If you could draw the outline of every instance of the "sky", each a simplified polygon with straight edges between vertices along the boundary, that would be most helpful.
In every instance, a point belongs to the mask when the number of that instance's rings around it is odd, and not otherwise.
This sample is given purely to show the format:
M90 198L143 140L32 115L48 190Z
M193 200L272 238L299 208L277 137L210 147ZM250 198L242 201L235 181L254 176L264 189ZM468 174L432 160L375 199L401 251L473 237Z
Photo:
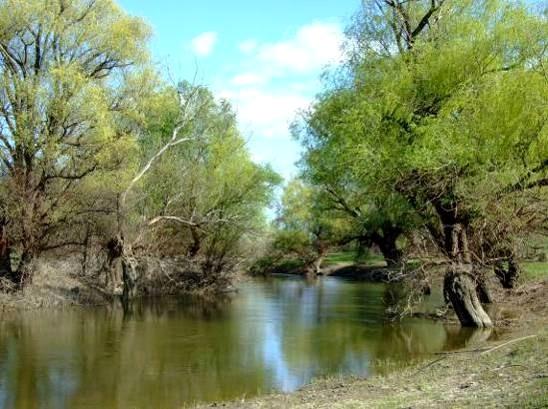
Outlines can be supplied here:
M299 111L308 107L322 87L320 76L326 67L337 63L341 58L340 46L344 38L344 29L360 6L360 0L291 0L264 1L238 0L118 0L119 4L130 14L142 17L152 28L154 33L151 44L153 58L161 70L176 81L184 79L207 86L220 98L228 98L236 111L240 127L254 161L265 164L269 163L279 173L287 179L297 174L295 163L299 157L299 144L290 136L289 125L297 116Z

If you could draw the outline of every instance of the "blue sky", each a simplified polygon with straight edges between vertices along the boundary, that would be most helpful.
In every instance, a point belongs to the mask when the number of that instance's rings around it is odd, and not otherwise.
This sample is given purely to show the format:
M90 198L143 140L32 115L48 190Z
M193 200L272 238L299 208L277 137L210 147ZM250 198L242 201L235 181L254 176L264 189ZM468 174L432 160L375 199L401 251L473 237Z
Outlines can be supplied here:
M263 163L269 163L286 178L296 173L295 162L299 156L299 146L290 136L288 126L300 109L306 108L321 89L319 77L324 67L340 60L340 44L343 38L343 31L353 13L359 8L360 0L282 0L265 2L246 0L221 1L203 0L119 0L119 4L131 14L143 17L153 27L154 35L151 44L154 59L164 71L169 68L170 75L176 79L192 79L195 75L199 84L209 86L217 96L229 99L237 112L241 130L246 139L254 160Z

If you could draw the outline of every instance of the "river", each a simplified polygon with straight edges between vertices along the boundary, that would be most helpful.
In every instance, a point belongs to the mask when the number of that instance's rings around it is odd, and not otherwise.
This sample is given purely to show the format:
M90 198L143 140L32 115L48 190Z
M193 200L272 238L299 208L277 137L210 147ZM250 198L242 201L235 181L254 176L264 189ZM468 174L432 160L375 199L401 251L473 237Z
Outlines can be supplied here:
M409 319L394 324L386 319L385 309L391 293L386 285L350 281L334 278L323 278L313 283L294 277L279 277L268 279L254 279L239 285L239 291L225 299L212 302L187 297L139 301L126 313L118 306L25 312L4 318L0 324L0 408L173 408L196 402L232 399L276 391L291 392L317 377L340 375L369 376L389 368L399 367L431 353L463 346L470 334L449 326L422 319Z

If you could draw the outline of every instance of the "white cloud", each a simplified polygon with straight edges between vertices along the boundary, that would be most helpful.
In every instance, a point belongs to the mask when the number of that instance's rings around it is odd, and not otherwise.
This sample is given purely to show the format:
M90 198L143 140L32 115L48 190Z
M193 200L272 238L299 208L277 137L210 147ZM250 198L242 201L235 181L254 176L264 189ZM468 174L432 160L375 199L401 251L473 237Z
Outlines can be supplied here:
M264 75L261 75L257 73L247 72L234 76L231 80L231 84L238 86L248 86L259 85L263 84L268 81L269 78Z
M191 40L191 47L195 54L202 57L206 57L212 53L218 38L218 34L214 32L204 32Z
M278 172L289 178L296 170L293 165L299 156L299 145L290 135L289 126L297 117L299 111L308 107L319 89L319 74L326 65L340 62L342 55L341 48L344 37L341 27L332 23L316 22L301 27L291 37L278 41L260 43L255 40L246 40L238 45L241 55L239 68L230 75L228 81L218 80L217 95L230 101L236 110L240 128L248 140L254 161L271 163Z
M258 44L259 43L255 40L251 39L244 41L238 45L241 52L245 54L251 54L257 48Z
M220 96L231 101L236 108L239 120L243 129L253 129L253 133L260 137L267 138L278 138L287 136L289 126L295 118L298 111L307 107L310 103L310 99L301 95L289 93L282 93L252 88L245 88L238 90L228 90L220 93Z
M338 63L342 57L341 47L344 39L344 35L339 25L331 23L325 23L317 22L301 27L297 32L295 36L289 40L260 45L257 54L258 60L274 69L291 71L299 73L303 73L318 70L329 64Z

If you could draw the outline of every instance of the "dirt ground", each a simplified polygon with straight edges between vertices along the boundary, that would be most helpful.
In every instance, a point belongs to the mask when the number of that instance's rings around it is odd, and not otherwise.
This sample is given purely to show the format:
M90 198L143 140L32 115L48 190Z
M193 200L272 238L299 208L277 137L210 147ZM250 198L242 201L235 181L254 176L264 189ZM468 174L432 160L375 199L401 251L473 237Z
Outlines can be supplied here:
M505 328L502 335L495 341L484 341L463 350L433 355L423 361L405 369L392 372L385 376L376 376L369 379L335 378L318 380L292 394L274 394L247 400L196 406L200 408L220 407L229 409L242 408L269 408L276 409L294 408L307 409L317 408L344 409L373 408L548 408L548 280L526 283L516 290L497 290L495 294L496 304L496 324Z

